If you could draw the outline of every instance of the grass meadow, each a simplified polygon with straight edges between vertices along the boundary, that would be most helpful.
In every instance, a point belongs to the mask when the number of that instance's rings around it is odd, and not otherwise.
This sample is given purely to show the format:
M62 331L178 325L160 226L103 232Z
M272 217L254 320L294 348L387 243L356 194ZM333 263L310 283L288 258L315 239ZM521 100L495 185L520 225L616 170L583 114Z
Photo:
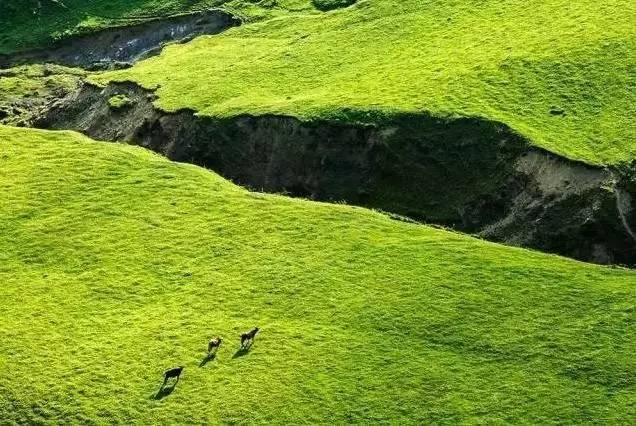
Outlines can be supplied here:
M585 264L551 255L498 245L441 229L395 221L380 212L248 192L213 173L190 165L173 163L140 148L92 141L78 134L0 127L0 419L11 424L88 424L263 423L296 424L337 423L524 423L625 424L635 418L636 332L634 321L636 271ZM158 393L164 369L185 365L183 376L173 392ZM262 329L249 353L238 351L240 333L258 325ZM208 339L220 335L226 339L216 358L203 363Z

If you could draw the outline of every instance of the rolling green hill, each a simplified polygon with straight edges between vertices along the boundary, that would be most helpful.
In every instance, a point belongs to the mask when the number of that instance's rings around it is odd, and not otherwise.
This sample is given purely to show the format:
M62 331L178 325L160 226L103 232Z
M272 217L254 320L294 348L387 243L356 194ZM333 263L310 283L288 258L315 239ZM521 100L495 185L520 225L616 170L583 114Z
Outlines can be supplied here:
M170 47L159 57L144 61L133 68L98 77L94 81L133 80L149 88L160 87L158 105L169 111L190 107L202 114L216 116L275 113L304 117L358 118L401 111L426 111L435 114L477 116L504 122L546 150L593 164L612 164L636 159L636 127L632 123L636 102L636 53L636 3L624 0L570 2L565 0L493 0L481 1L363 0L351 7L323 14L284 16L231 30L219 36L203 37L186 45Z
M93 142L74 133L0 128L0 418L11 423L153 424L274 422L291 424L329 422L458 423L567 423L622 424L635 417L636 347L634 271L594 266L540 253L497 245L435 228L393 221L383 214L343 205L330 205L248 192L201 168L171 162L137 147ZM171 394L157 394L164 369L184 364L183 378ZM238 352L238 334L258 324L263 330L248 354ZM219 335L227 338L216 359L202 364L208 338Z
M218 6L243 17L247 23L220 36L204 37L188 44L170 47L162 56L145 61L133 68L94 78L96 82L131 80L150 88L160 87L158 105L169 111L187 107L205 115L220 116L243 114L282 114L305 118L329 118L373 120L379 115L422 111L438 115L476 116L505 123L546 150L586 163L612 165L636 159L636 129L631 118L636 112L636 53L636 6L627 0L569 2L564 0L461 0L449 1L417 0L359 0L354 6L324 13L317 12L326 5L351 3L325 0L190 0L140 0L121 2L63 0L64 7L52 1L3 2L1 13L7 23L0 27L0 53L47 46L51 40L155 17Z
M374 210L250 192L208 170L169 161L142 148L94 141L77 133L0 127L0 424L37 424L398 423L625 424L636 418L635 270L590 265L548 254L495 244L439 228L402 222ZM482 134L484 128L508 129L550 152L611 170L572 165L541 151L540 185L519 177L491 192L505 192L523 184L524 210L541 209L564 194L554 189L563 183L588 225L604 199L630 235L633 180L603 180L599 190L606 198L586 198L581 189L596 176L633 176L624 163L636 161L636 3L630 1L496 0L10 0L0 2L0 56L50 47L83 34L209 8L220 8L241 17L242 26L164 49L162 54L122 70L100 73L37 63L0 71L0 120L28 126L66 94L82 93L66 111L58 101L59 115L122 139L127 132L98 127L118 122L142 143L156 140L168 146L238 141L260 130L264 142L277 140L279 132L307 139L307 130L273 114L325 123L374 128L379 136L353 138L354 131L315 130L316 141L386 143L382 135L399 135L395 118L407 115L439 140L436 152L449 154L418 165L435 172L426 184L444 190L452 176L482 176L486 167L463 171L470 163L466 148L482 137L504 146L510 138ZM227 119L243 133L196 126L190 113ZM451 133L452 116L477 117L474 136ZM75 92L84 78L99 85L128 80L155 91L156 99L133 84ZM417 135L394 142L409 160L426 147ZM165 369L186 366L177 387L160 390ZM239 351L239 334L258 325L262 330L250 351ZM215 359L206 358L207 340L218 335L226 339ZM274 124L257 129L244 116L268 116ZM151 98L164 111L187 110L173 117L152 109ZM572 214L569 198L555 216ZM236 155L228 149L210 154L219 157Z

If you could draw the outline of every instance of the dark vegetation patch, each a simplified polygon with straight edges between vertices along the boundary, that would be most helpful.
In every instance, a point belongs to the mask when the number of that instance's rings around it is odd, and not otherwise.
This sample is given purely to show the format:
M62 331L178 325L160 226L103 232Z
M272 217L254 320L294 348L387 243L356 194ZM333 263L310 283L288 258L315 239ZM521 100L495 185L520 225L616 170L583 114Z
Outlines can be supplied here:
M323 11L328 11L341 8L347 7L355 4L357 0L312 0L312 3L316 9Z
M567 160L531 146L527 141L503 124L478 118L449 118L418 114L379 115L357 111L343 111L341 115L358 120L324 120L302 121L293 117L272 115L219 118L196 116L190 109L168 114L153 107L154 95L131 83L120 83L101 88L89 85L52 108L36 125L46 128L79 130L97 139L125 141L147 147L176 161L189 162L209 168L249 188L332 202L343 202L380 209L420 221L442 225L497 241L539 249L599 263L636 264L636 245L619 213L616 177L610 171ZM113 111L109 104L111 97L126 97L132 104L123 111ZM634 192L627 188L622 199L627 200ZM622 216L634 214L630 204Z

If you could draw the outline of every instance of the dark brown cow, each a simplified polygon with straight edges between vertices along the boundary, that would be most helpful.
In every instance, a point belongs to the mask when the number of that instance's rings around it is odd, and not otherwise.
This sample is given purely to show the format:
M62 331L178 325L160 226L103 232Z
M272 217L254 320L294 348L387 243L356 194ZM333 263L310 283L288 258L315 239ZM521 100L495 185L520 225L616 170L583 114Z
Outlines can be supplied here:
M208 344L208 354L212 354L213 351L216 352L222 343L223 339L220 337L216 337L218 338L212 339L210 340Z
M256 335L259 331L259 327L256 327L250 331L246 333L242 333L241 336L241 347L244 348L246 347L246 342L253 343L254 339Z
M164 381L162 387L165 386L169 379L174 378L176 378L175 387L178 382L180 378L180 376L184 368L183 366L180 366L175 368L168 370L164 373Z

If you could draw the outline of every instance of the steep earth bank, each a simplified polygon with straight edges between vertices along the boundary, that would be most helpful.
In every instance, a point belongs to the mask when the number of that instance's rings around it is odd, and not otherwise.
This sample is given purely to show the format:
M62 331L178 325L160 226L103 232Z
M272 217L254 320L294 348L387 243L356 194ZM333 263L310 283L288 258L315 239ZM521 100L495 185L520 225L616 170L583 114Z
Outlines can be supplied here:
M189 109L168 114L153 107L154 95L131 83L120 83L101 88L88 85L54 105L36 122L36 126L57 129L75 129L98 139L123 141L147 147L176 161L189 162L209 168L241 184L257 190L286 193L318 200L339 201L381 209L385 211L479 235L490 240L534 248L592 262L636 265L636 242L632 230L636 228L636 210L632 205L636 190L631 173L596 168L564 159L534 147L503 124L476 118L442 118L419 114L404 114L370 123L327 121L303 121L287 116L240 116L221 119L197 116Z
M38 116L38 112L55 100L60 99L77 90L82 86L83 80L87 73L80 69L73 69L57 65L47 64L22 66L6 69L0 69L0 124L29 127L32 117Z
M57 45L45 50L31 51L8 56L0 56L0 68L6 68L17 65L35 63L51 63L94 70L126 67L137 61L159 53L163 45L170 42L183 42L204 34L217 34L231 27L239 25L240 21L229 13L219 10L213 9L207 11L152 20L137 24L108 29L87 35L61 40Z

